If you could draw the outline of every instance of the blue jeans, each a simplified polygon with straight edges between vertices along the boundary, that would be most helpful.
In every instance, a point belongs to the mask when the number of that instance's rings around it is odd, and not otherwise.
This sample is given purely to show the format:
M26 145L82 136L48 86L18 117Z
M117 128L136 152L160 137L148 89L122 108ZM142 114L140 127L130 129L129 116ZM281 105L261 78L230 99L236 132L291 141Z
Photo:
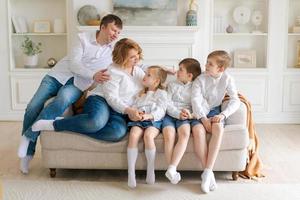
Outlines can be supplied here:
M80 98L82 92L78 88L73 85L73 78L69 79L65 85L63 85L54 78L48 75L46 75L43 79L37 91L27 106L24 117L22 135L24 135L31 140L27 151L27 155L34 155L35 151L36 143L38 137L40 133L39 131L37 132L32 131L31 127L37 120L42 119L54 119L59 116L61 116L66 109L73 103ZM44 106L45 103L49 98L56 96L53 101L45 107Z
M194 119L181 120L179 119L174 118L168 115L166 115L163 120L162 127L162 129L168 126L175 127L173 128L177 129L181 126L185 124L190 124L191 126L192 127L197 124L198 124L198 120Z
M59 120L55 120L53 124L55 131L70 131L80 133L99 140L114 142L120 141L127 133L127 116L119 113L115 111L109 106L104 98L96 95L97 96L89 96L86 101L83 108L83 113L70 117Z

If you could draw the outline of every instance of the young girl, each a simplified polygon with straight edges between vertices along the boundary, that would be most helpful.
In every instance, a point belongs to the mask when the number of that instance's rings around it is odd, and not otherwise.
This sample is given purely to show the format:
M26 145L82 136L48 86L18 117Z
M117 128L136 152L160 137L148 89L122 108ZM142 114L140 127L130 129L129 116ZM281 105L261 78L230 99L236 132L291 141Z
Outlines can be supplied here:
M164 90L163 84L165 81L167 76L167 72L158 66L151 66L147 68L147 72L143 79L142 83L144 88L137 96L133 106L134 107L139 110L141 119L136 121L132 121L128 123L128 127L131 127L128 146L127 150L128 166L128 186L132 188L136 188L135 169L135 164L137 159L138 153L138 145L139 139L143 136L145 147L145 154L147 161L147 171L146 182L149 184L154 184L155 180L155 175L154 171L156 147L155 146L154 139L159 133L161 129L162 119L165 115L167 104L167 94Z
M230 64L231 58L227 52L221 50L212 52L208 55L205 73L197 78L193 83L192 96L192 101L193 113L200 123L193 127L193 132L196 155L200 158L204 170L201 176L202 180L201 184L201 188L204 193L215 190L217 187L215 180L214 174L212 170L216 160L220 147L224 130L224 120L232 114L239 108L240 104L233 78L225 71ZM229 95L230 99L226 108L221 112L221 104L225 94ZM206 132L212 134L208 146L206 142Z

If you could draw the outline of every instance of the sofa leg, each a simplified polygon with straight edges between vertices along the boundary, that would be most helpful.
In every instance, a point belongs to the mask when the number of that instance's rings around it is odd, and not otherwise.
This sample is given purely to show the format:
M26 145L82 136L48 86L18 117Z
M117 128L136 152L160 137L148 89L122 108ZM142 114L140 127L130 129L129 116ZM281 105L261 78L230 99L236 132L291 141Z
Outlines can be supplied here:
M51 178L55 178L56 176L56 169L54 168L50 168L50 173L49 173Z
M233 171L235 172L232 172L232 177L235 182L237 180L239 176L237 171Z

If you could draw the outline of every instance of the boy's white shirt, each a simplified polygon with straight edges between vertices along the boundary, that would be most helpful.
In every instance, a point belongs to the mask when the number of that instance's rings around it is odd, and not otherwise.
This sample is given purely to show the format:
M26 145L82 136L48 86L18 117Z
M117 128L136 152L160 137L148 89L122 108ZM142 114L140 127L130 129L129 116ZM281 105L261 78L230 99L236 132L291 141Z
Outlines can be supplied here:
M210 110L215 107L221 105L226 93L230 97L229 102L225 110L224 109L221 113L225 115L226 118L232 114L239 108L240 104L240 99L239 101L237 90L233 79L225 70L220 77L216 78L211 76L206 73L204 73L197 77L193 83L192 92L192 106L194 115L197 119L201 119L202 117L206 117Z
M179 119L180 119L180 114L182 109L186 109L190 111L191 114L192 112L191 96L192 94L192 82L189 82L185 84L177 80L174 81L169 83L167 87L168 95L168 101L167 114L174 118Z
M162 119L165 115L167 107L167 92L164 90L158 89L155 91L147 91L147 93L140 97L137 94L133 107L134 107L141 111L145 112L147 114L152 114L153 116L153 121L158 121Z
M110 80L98 85L95 89L89 92L87 96L93 95L97 95L102 96L113 109L117 112L124 114L127 107L132 107L135 100L136 95L141 91L143 87L142 84L142 80L145 74L143 70L139 67L135 66L133 70L133 74L132 75L127 72L115 64L111 64L108 68L108 72L110 75Z
M72 49L71 53L58 62L51 70L48 75L53 77L59 81L63 85L72 77L74 77L74 85L83 91L89 87L93 82L93 77L96 72L100 70L106 69L112 62L112 55L113 45L112 43L104 45L98 44L96 40L96 32L85 32L78 34L78 38L75 45Z

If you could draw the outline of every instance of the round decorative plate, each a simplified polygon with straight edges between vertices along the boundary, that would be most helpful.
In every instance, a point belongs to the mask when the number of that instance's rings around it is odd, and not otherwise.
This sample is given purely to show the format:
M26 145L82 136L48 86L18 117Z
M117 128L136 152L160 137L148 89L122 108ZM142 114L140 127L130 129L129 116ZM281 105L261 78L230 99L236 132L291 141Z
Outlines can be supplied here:
M251 11L248 7L242 6L238 6L240 7L236 7L233 12L233 18L236 23L241 25L246 24L248 23L250 19Z
M100 18L100 16L99 15L96 7L92 5L86 5L82 7L81 7L78 12L77 15L77 19L80 25L87 25L87 21L90 20L96 20Z

